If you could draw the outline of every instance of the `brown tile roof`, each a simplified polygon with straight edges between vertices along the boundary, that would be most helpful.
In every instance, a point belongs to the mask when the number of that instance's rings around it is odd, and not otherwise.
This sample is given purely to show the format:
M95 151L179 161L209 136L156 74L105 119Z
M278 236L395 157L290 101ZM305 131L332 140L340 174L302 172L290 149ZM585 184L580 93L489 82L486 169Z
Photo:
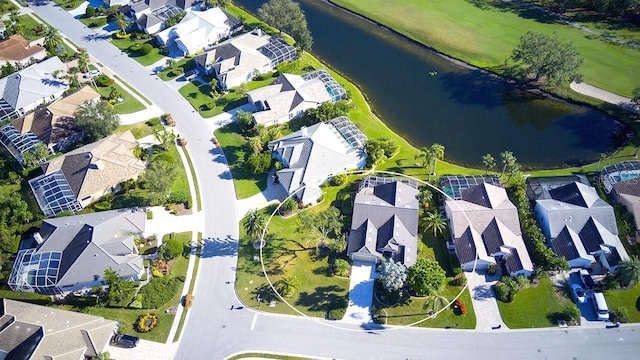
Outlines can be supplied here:
M14 35L0 42L0 61L19 61L28 59L34 55L45 50L45 48L39 45L30 45L26 39L20 35Z

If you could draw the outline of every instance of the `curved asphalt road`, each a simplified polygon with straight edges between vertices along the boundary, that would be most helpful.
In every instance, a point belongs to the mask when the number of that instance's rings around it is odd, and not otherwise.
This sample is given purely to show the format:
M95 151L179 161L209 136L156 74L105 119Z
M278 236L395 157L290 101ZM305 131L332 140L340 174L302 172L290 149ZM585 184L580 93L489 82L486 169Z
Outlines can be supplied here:
M30 3L35 12L80 46L85 48L102 63L110 68L176 119L179 132L188 139L188 146L202 189L203 210L206 221L204 249L195 290L197 300L190 312L177 354L176 359L222 359L231 354L253 349L337 358L362 359L420 359L424 358L465 359L491 358L496 359L558 359L635 358L640 348L640 326L627 325L616 329L585 329L581 328L486 332L447 330L403 329L385 332L375 330L363 331L356 326L349 326L353 331L345 331L321 325L331 323L320 320L256 313L248 309L230 310L231 305L239 305L232 285L225 283L235 278L238 226L234 188L224 154L218 149L212 148L210 129L185 99L140 65L103 39L95 38L96 34L51 2Z

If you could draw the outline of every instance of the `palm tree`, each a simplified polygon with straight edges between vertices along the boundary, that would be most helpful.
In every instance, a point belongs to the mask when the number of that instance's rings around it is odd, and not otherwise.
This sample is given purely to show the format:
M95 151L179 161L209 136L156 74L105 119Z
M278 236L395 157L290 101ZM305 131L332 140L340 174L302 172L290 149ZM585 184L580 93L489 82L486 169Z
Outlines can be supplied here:
M485 175L487 175L489 170L491 170L495 168L496 164L495 158L490 154L486 154L482 156L483 167L484 165L485 169Z
M80 70L80 71L85 72L88 70L88 67L90 60L88 52L84 48L80 48L82 49L79 49L78 60L78 66Z
M617 270L617 276L618 280L622 286L636 285L636 284L640 283L640 260L637 256L633 256L628 260L621 261L618 265Z
M424 208L428 208L430 205L430 203L433 199L433 193L426 187L425 187L420 191L419 195L420 201Z
M9 19L11 23L12 31L13 29L14 33L18 33L17 28L18 28L20 24L20 20L19 13L17 10L13 10L9 12Z
M267 220L265 214L261 212L256 209L249 212L243 221L243 225L248 237L251 239L257 239L263 232L267 224Z
M440 160L444 160L445 148L443 145L437 143L433 143L431 147L432 157L432 161L430 165L430 172L429 179L432 174L435 175L436 173L436 169L437 161Z
M57 50L62 44L62 38L57 28L47 25L44 32L44 45L47 50L52 53L57 52Z
M175 134L171 131L166 130L162 131L156 131L154 134L155 139L159 141L160 143L160 147L165 150L163 151L168 151L175 143L175 138L176 140Z
M299 285L297 279L293 276L284 276L274 284L277 288L277 289L283 296L288 297L292 296L298 289Z
M110 360L111 358L111 356L109 352L104 352L102 353L101 353L97 356L91 358L91 360Z
M120 12L116 12L114 16L116 23L116 24L121 30L122 34L126 34L126 29L129 25L129 21L128 20L124 15L124 14Z
M447 227L447 220L443 217L441 213L437 211L433 211L435 212L430 212L426 214L423 218L423 223L426 230L431 230L435 238L438 234L442 234Z
M447 298L436 293L433 294L428 296L427 300L424 305L423 307L425 310L428 309L430 315L438 311L444 307L450 302Z
M231 5L232 4L232 0L206 0L205 3L205 4L208 8L211 7L216 7L225 8Z

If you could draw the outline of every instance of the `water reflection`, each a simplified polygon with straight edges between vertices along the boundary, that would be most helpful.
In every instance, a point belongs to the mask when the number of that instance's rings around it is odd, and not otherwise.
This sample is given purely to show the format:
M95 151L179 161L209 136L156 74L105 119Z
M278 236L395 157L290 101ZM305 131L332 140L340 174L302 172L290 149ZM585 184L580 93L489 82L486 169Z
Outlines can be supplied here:
M327 62L363 89L373 108L389 127L419 148L437 142L446 146L446 159L465 165L481 166L481 155L491 152L497 159L501 151L512 150L523 165L539 167L571 165L595 159L612 145L611 140L620 138L621 125L602 113L583 107L521 91L505 83L502 79L482 71L472 70L455 65L436 54L381 27L346 13L322 1L302 0L301 5L305 12L314 38L313 53ZM254 13L263 0L238 0L234 2Z

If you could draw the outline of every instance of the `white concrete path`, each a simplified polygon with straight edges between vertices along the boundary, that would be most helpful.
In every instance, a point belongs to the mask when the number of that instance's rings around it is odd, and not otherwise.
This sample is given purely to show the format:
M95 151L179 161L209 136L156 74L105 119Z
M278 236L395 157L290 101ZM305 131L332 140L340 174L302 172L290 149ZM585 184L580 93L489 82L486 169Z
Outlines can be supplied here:
M605 101L605 102L619 106L629 111L634 112L640 114L640 105L633 104L630 99L605 90L586 83L580 83L572 82L570 85L571 89L579 93Z
M351 270L349 294L349 305L342 320L341 321L349 323L362 324L370 323L372 320L371 313L371 309L373 297L374 285L374 279L376 278L375 263L358 261L353 262Z
M273 184L273 176L275 172L272 168L267 177L267 186L265 190L248 198L237 200L236 207L238 218L242 218L250 211L256 209L261 209L271 204L272 204L284 201L288 195L282 186L278 184Z
M476 317L476 330L485 331L496 331L494 327L500 326L500 329L509 329L502 320L495 296L492 287L499 279L499 276L487 277L486 273L470 272L464 272L467 279L468 287L471 294L472 302Z

